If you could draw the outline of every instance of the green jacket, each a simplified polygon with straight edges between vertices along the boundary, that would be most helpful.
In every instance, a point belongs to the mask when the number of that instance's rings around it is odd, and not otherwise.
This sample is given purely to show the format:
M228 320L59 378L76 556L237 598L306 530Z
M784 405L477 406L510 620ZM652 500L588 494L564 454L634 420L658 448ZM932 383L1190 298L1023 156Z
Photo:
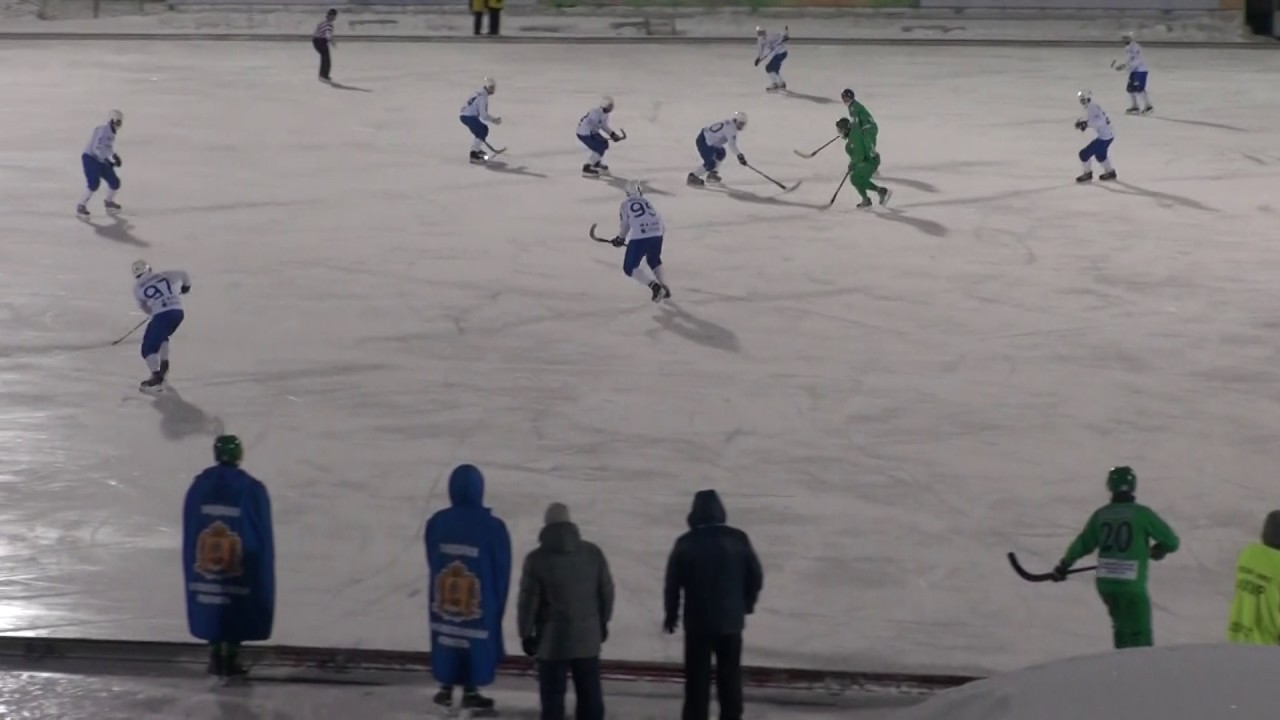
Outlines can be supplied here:
M869 138L869 145L873 153L878 135L878 126L874 119L865 106L855 100L847 106L854 130L861 130Z
M1061 564L1068 567L1096 550L1098 555L1096 581L1099 590L1124 591L1140 591L1146 588L1149 562L1153 548L1159 547L1163 553L1171 553L1179 549L1179 539L1170 526L1151 509L1135 502L1131 496L1116 496L1111 503L1095 511L1090 517L1083 530L1070 546L1061 560Z

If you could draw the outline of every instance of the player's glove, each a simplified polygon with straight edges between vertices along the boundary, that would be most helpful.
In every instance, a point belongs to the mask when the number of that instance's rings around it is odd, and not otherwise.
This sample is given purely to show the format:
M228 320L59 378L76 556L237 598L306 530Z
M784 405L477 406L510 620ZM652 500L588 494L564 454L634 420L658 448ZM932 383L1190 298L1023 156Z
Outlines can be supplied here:
M748 164L745 154L740 153L737 155L737 159L740 164L744 166Z
M841 117L836 122L836 127L840 136L843 138L848 138L851 127L850 119Z
M502 125L502 117L498 116L491 117L490 122L495 125Z
M1166 557L1168 553L1168 549L1164 546L1158 543L1150 548L1150 558L1154 561L1159 561Z
M625 138L616 132L611 132L609 136L610 140L615 143L620 142Z
M1069 568L1065 563L1061 563L1053 569L1051 576L1051 580L1054 582L1061 582L1066 580L1068 575L1067 575Z
M537 653L539 643L536 637L529 637L521 640L522 651L529 657L534 657Z
M610 240L610 244L615 247L623 247L626 243L624 239L620 236L616 236Z
M180 290L181 295L182 294L187 294L191 291L191 287L188 283L188 285L183 285Z
M761 61L761 58L756 58L754 62L754 66L758 67Z
M1121 72L1127 69L1127 65L1124 63L1114 64L1114 67L1116 70Z
M678 624L678 620L673 617L664 618L663 629L666 634L674 634Z
M1087 120L1083 119L1078 119L1074 124L1075 128L1083 133L1087 129L1088 125Z
M113 154L112 159L112 164L117 168L122 166L122 160L118 154Z

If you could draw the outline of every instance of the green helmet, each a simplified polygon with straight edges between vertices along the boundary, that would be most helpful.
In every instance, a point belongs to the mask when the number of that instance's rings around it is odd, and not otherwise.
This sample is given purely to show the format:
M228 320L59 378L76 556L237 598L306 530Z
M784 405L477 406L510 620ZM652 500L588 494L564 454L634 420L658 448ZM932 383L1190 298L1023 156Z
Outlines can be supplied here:
M213 448L215 461L220 464L239 465L243 457L243 449L240 439L234 435L220 435L215 440Z
M1106 484L1109 491L1113 494L1127 493L1131 494L1136 491L1136 475L1130 466L1118 466L1111 469L1108 474Z

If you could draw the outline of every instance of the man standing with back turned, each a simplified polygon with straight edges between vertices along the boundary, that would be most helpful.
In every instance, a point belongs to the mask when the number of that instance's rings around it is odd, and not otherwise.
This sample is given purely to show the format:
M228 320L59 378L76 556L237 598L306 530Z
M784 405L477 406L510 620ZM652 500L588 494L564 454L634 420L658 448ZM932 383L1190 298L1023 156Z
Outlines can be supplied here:
M740 720L743 716L743 690L741 672L742 632L745 626L745 616L753 613L763 582L761 566L747 535L739 529L727 526L724 506L714 489L696 492L688 520L689 530L677 540L668 562L664 592L665 608L664 631L671 635L677 627L682 595L684 604L685 648L685 695L682 720L707 720L709 712L712 653L716 659L717 693L721 720Z

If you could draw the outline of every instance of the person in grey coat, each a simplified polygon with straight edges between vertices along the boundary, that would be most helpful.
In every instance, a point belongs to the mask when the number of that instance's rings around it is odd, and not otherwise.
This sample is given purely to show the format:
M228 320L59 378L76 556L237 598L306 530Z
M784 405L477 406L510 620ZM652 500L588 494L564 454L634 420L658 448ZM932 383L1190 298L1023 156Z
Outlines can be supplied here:
M582 539L578 527L570 521L569 509L561 503L552 503L546 510L544 527L539 534L539 547L529 553L524 562L519 589L517 615L518 629L525 654L537 658L542 720L564 720L567 676L572 674L576 698L575 720L603 720L605 714L599 657L603 642L607 639L614 599L614 587L606 558L598 546Z

